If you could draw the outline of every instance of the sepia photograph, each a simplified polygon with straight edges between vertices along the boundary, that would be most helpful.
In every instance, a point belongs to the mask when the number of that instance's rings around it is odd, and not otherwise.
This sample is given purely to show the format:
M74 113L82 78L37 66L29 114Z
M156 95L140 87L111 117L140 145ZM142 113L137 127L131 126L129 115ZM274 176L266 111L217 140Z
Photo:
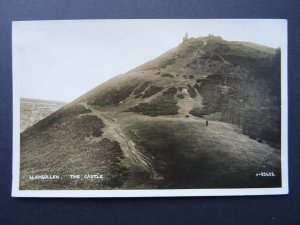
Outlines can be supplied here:
M124 19L118 20L59 20L37 21L14 21L12 25L13 75L13 197L153 197L288 194L287 122L287 21L278 19Z

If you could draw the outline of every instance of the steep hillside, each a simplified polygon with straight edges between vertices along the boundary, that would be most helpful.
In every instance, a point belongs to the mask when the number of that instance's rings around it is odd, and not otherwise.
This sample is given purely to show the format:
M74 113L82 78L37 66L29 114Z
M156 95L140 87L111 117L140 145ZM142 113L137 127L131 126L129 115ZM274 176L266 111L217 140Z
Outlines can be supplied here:
M175 48L155 59L107 82L102 84L43 120L21 134L21 175L20 188L25 189L87 189L168 188L219 188L258 187L277 187L281 185L280 153L280 50L249 43L224 41L221 37L210 36L201 38L190 38ZM29 180L29 175L57 174L61 178L56 180ZM100 179L84 179L83 174L100 174L104 177ZM273 176L261 177L259 172L270 172ZM80 179L70 179L71 174L81 174Z

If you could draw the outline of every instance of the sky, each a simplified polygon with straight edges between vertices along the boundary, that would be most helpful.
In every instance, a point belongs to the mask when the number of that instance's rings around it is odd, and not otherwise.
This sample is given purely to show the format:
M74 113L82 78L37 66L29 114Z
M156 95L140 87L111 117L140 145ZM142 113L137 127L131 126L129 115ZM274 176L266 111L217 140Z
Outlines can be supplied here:
M63 20L41 21L23 21L13 22L13 68L14 92L25 98L31 98L69 102L77 98L93 88L117 75L122 74L150 60L179 45L186 32L192 37L201 37L210 34L221 36L226 40L235 41L248 41L276 48L284 46L286 41L286 30L287 22L283 20L187 20Z

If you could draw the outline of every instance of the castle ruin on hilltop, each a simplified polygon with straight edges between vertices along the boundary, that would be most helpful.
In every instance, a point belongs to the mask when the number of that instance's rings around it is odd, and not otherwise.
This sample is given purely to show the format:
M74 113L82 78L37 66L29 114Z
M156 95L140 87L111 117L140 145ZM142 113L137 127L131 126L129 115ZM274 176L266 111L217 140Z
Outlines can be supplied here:
M182 40L183 43L187 41L188 39L188 32L186 32L184 37L183 38L183 42Z
M224 39L220 36L216 36L212 34L208 34L208 36L204 37L203 38L207 40L220 41ZM184 43L189 40L188 32L186 32L182 40L182 43ZM195 38L191 38L189 39L193 39Z
M207 39L212 40L222 40L224 39L220 36L216 36L212 34L209 34L207 37Z

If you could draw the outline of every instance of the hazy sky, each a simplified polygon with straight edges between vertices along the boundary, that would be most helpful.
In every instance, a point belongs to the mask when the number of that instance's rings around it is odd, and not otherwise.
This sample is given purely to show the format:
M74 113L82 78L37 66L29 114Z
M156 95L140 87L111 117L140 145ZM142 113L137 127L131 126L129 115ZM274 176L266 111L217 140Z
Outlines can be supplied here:
M158 56L171 48L178 46L187 31L190 37L206 36L210 34L219 35L228 40L249 41L277 48L284 45L285 37L286 21L282 20L72 20L64 21L37 21L13 22L13 69L14 79L18 79L19 93L21 97L66 101L71 101L98 85L115 76L126 72Z

